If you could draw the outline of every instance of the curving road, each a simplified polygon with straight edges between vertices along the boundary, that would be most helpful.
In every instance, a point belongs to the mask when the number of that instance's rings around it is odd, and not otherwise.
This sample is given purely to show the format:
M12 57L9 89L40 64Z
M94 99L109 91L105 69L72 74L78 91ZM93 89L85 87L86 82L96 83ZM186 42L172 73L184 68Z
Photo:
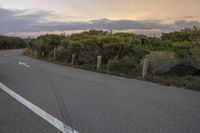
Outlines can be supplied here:
M0 82L22 97L75 130L80 133L200 133L200 92L193 91L174 87L168 87L148 82L101 74L50 63L43 61L26 57L21 54L23 50L9 50L5 51L0 51ZM56 133L62 132L53 125L49 123L24 105L19 102L0 88L0 133L19 133Z

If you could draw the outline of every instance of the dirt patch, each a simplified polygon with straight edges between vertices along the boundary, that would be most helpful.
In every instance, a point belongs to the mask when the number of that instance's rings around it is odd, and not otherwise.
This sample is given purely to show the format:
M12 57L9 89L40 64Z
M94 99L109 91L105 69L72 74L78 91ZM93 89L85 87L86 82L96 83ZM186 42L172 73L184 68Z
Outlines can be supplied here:
M200 77L188 76L182 76L184 77L177 76L164 75L160 76L148 76L146 80L152 81L158 83L170 86L174 86L181 87L189 89L196 90L200 91Z

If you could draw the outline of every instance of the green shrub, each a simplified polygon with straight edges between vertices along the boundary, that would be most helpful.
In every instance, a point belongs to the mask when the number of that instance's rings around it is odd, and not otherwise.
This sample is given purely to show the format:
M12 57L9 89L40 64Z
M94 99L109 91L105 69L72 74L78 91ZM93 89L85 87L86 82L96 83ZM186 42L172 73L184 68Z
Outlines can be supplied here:
M10 49L23 48L27 47L27 41L24 39L18 37L14 37L4 36L0 35L0 49Z
M109 60L107 67L109 71L118 71L127 72L135 68L136 68L137 64L137 62L136 62L134 57L125 56L124 58L120 59L118 59L118 57L113 58L115 59Z
M150 50L147 48L143 46L142 47L141 41L137 40L139 39L136 39L132 40L132 41L128 43L127 54L130 56L134 56L135 60L139 63L145 56L146 55L150 53Z
M157 49L157 47L154 48L158 50L156 51L164 51L172 48L173 44L173 42L169 40L162 40L160 45Z
M86 39L88 40L84 40L80 42L80 47L79 56L78 58L79 64L96 64L96 60L98 53L98 51L96 50L98 50L96 42L96 40L92 39Z
M98 40L98 52L103 58L102 62L103 64L107 64L108 62L108 60L115 58L117 55L120 58L124 57L125 53L126 55L127 46L122 38L121 38L117 36L108 36L104 37L100 37Z
M193 48L192 51L192 64L195 68L200 69L200 47L195 47L197 48Z
M149 61L149 71L153 74L162 74L167 72L173 67L177 64L176 58L175 57L173 53L171 53L164 51L156 51L152 52L148 55L146 57Z
M174 43L172 49L176 54L179 60L180 64L184 64L186 65L191 64L192 56L192 49L194 44L191 42L183 41L185 42L180 42Z
M195 41L199 39L200 39L200 29L198 27L194 27L192 28L187 28L183 29L180 31L178 31L170 33L165 33L161 36L162 40L170 40L174 42L190 41Z
M68 56L68 50L61 46L57 48L55 52L56 52L56 60L59 61L66 61L66 60Z
M62 39L60 43L61 46L67 49L68 49L68 48L71 43L71 41L67 38L63 39Z
M81 46L79 43L80 42L75 41L73 41L69 44L68 49L68 59L71 60L72 53L73 54L77 55L75 56L76 58L76 62L78 57L79 57Z
M92 65L96 64L96 59L98 55L102 55L102 66L108 65L109 70L122 72L127 71L137 68L138 71L140 66L142 71L141 60L146 57L150 57L150 69L151 73L155 74L159 74L167 72L172 67L176 64L181 64L180 68L183 66L192 65L199 69L200 67L199 47L200 47L200 28L193 28L191 29L187 29L171 33L163 34L162 37L150 37L143 35L138 35L126 33L120 33L112 34L108 32L92 30L70 35L71 36L57 35L43 35L33 39L27 39L28 45L30 51L27 51L26 54L35 55L37 50L37 57L49 57L49 59L53 59L53 52L54 48L59 48L56 50L57 60L62 61L66 60L71 61L72 54L75 54L75 63L79 65ZM10 43L13 43L13 41L5 41L4 37L0 37L0 48L10 48ZM150 52L152 51L164 51L166 52ZM20 40L18 40L17 45L21 44ZM166 51L171 51L170 53Z

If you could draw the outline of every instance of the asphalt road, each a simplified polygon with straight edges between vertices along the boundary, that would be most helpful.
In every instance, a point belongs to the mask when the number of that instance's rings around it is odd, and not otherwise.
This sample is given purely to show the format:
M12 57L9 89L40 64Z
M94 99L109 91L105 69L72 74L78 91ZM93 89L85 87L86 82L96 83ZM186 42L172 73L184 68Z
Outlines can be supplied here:
M28 100L81 133L200 133L200 92L193 91L180 88L163 86L158 84L119 77L101 74L50 63L43 61L26 57L21 54L22 50L9 50L5 51L0 51L0 81L15 92ZM4 92L0 90L0 132L13 133L33 132L50 133L60 132L58 130L24 106Z

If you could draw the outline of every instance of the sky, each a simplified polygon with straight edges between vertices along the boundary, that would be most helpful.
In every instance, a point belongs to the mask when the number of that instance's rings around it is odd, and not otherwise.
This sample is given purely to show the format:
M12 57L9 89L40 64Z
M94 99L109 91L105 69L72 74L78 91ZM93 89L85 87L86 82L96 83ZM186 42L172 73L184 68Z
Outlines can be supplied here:
M17 35L23 36L28 35L35 35L42 34L47 32L54 33L58 33L63 32L70 33L79 32L85 30L93 29L108 30L112 30L116 32L133 32L138 34L153 35L159 35L163 32L169 32L179 30L185 27L200 26L200 0L132 0L0 0L0 34Z

